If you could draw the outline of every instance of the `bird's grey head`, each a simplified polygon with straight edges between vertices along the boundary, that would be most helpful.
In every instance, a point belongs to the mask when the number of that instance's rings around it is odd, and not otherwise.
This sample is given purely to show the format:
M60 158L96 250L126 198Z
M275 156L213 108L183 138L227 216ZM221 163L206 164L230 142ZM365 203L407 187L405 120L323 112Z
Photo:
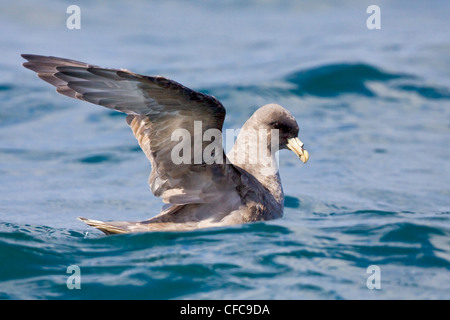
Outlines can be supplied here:
M309 154L303 147L303 143L298 139L299 127L295 118L288 110L277 104L267 104L260 108L253 114L252 118L254 118L257 127L267 129L270 133L273 129L278 131L279 149L289 149L296 153L300 160L304 163L308 162Z

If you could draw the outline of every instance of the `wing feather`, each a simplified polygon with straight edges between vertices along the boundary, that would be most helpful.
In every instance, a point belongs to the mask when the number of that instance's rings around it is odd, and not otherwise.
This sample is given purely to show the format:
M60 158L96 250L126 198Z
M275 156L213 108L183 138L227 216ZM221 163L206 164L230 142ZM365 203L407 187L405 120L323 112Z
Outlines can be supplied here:
M172 80L159 76L145 76L122 69L108 69L73 60L27 54L21 56L27 60L23 66L37 73L40 78L56 87L57 92L67 96L96 104L128 114L127 120L141 148L151 162L152 170L149 179L150 188L155 195L162 197L164 202L179 205L194 203L209 203L220 200L224 192L237 192L233 176L239 173L234 168L226 163L224 154L219 155L223 164L206 165L205 163L194 164L194 155L192 154L190 164L174 164L171 158L171 151L178 141L171 141L173 131L180 128L186 129L191 135L192 145L194 140L194 121L202 121L202 136L205 131L212 128L222 130L225 114L225 108L216 98L190 89ZM202 150L207 144L203 143Z

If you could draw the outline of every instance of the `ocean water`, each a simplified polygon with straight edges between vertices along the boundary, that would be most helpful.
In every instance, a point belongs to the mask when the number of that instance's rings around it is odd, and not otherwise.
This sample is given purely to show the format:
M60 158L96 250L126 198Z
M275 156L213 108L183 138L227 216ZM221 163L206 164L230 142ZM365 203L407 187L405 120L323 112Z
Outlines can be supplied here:
M133 5L122 1L76 1L81 10L81 30L69 30L66 26L68 1L28 1L0 2L1 35L0 95L0 299L450 299L450 82L449 1L396 1L314 1L133 1ZM227 109L225 128L238 129L258 106L273 102L283 105L298 119L301 137L311 157L305 166L289 151L279 153L281 179L286 197L284 217L274 221L186 232L168 232L107 236L75 219L78 215L100 220L143 220L158 213L162 202L151 194L146 181L151 168L121 114L56 94L53 88L22 67L21 52L65 57L107 67L125 68L138 73L166 76L197 90L215 95ZM381 8L381 30L367 29L367 6L374 4ZM79 266L81 289L68 289L68 266ZM378 267L372 275L370 266Z

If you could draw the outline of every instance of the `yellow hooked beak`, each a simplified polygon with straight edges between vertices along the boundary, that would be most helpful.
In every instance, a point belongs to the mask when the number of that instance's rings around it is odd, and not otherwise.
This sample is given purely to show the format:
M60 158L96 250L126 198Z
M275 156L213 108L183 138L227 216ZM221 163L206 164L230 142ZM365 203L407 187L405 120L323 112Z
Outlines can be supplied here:
M295 153L300 159L303 163L306 163L307 162L309 158L309 152L308 154L307 150L303 149L304 144L302 143L300 139L296 137L297 138L292 138L288 139L287 147Z

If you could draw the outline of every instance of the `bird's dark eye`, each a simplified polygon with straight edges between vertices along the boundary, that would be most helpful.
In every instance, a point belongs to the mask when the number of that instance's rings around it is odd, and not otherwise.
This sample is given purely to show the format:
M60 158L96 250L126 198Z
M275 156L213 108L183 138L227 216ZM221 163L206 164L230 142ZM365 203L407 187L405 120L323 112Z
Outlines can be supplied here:
M289 132L289 127L285 124L278 122L273 122L272 124L272 128L279 130L282 132Z
M278 122L274 122L272 123L271 124L274 129L280 129L282 126L283 125Z

